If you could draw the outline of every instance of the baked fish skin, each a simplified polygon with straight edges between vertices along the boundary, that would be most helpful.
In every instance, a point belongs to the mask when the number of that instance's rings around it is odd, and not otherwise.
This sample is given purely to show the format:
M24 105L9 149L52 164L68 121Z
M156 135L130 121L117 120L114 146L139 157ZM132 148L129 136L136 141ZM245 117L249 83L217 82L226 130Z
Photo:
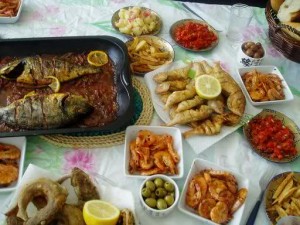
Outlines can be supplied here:
M64 93L54 93L56 94L42 95L34 95L26 96L22 99L16 101L5 107L0 108L0 120L10 127L24 129L44 129L57 128L62 127L71 123L75 121L81 117L91 112L93 108L87 101L86 99L81 96Z
M88 74L92 74L97 73L102 71L101 67L97 67L90 65L78 65L56 57L47 56L43 57L39 56L35 56L31 57L27 57L23 59L14 60L6 64L0 68L0 76L7 78L15 79L19 82L31 85L46 85L50 84L52 80L45 77L49 76L53 76L57 78L60 82L64 82Z

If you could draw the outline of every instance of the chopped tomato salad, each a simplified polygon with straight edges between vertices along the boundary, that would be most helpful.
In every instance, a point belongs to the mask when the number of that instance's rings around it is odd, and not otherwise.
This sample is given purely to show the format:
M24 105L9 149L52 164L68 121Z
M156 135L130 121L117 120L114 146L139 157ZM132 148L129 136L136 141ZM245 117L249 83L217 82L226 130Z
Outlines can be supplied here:
M281 160L285 157L295 156L297 153L294 142L294 135L289 128L284 126L282 122L278 119L274 118L275 117L271 115L267 115L269 116L254 119L250 121L249 125L250 129L251 140L254 146L261 152L269 154L272 159L277 159Z
M209 29L207 25L193 22L189 22L179 26L175 29L175 40L181 45L186 48L192 49L195 50L199 50L204 49L209 47L217 40L217 36L210 30Z

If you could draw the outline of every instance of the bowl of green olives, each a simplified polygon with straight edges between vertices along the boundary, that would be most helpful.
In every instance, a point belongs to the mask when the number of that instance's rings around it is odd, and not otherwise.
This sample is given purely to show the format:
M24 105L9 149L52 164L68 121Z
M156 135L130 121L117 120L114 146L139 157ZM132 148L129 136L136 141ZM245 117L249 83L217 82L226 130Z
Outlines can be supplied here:
M140 201L143 208L146 212L152 216L157 217L162 217L167 215L172 212L178 202L179 198L179 190L177 185L174 180L169 177L165 175L157 174L158 175L153 175L145 179L141 185L140 192L139 197L140 195Z

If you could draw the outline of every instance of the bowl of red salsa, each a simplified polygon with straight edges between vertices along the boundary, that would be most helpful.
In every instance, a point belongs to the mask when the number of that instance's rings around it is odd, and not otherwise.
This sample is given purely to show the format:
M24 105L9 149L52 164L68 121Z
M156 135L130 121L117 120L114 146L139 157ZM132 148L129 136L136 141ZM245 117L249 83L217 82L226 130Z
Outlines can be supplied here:
M250 144L252 148L257 154L270 161L280 163L285 163L290 162L296 159L300 154L300 130L294 122L288 117L280 112L268 109L264 109L261 113L258 114L245 124L243 129L246 138Z
M219 39L217 31L207 23L203 21L192 19L185 19L175 22L170 28L170 34L173 40L181 47L187 50L198 52L201 51L207 51L213 49L218 43Z

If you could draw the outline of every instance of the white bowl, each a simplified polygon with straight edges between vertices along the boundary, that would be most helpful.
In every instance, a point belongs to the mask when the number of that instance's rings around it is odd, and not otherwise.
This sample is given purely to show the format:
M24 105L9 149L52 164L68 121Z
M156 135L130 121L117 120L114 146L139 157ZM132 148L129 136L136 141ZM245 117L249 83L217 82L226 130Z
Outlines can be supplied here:
M124 148L125 148L124 166L125 176L130 177L140 178L144 178L149 177L143 175L137 174L133 174L129 173L129 166L130 152L129 145L131 141L136 139L137 135L137 133L141 130L148 130L156 134L168 134L172 136L173 138L173 146L175 150L177 150L180 160L178 164L177 163L178 171L179 171L177 175L166 175L168 176L175 179L179 179L179 178L183 177L184 171L183 157L182 142L182 136L179 128L172 127L158 126L143 126L136 125L132 126L128 126L125 133L125 144Z
M266 54L265 51L264 47L262 45L264 52L264 53L263 57L259 58L255 58L251 57L244 53L243 49L242 51L242 46L245 42L243 44L239 46L239 49L237 55L237 64L238 62L239 66L244 67L255 66L259 66L263 60Z
M0 17L0 23L13 23L17 22L20 16L23 6L23 1L25 0L20 0L20 5L16 16L10 17Z
M229 172L234 175L238 183L239 190L241 188L247 188L249 194L249 189L250 183L248 179L247 179L243 176L235 172L229 170L213 163L202 159L197 158L193 162L190 170L185 181L184 185L179 201L178 206L179 210L188 215L193 217L206 224L214 225L218 225L212 221L200 216L195 210L186 205L185 200L187 192L188 185L192 178L199 172L206 169L220 170ZM241 221L245 206L246 203L248 199L247 197L244 203L233 215L233 220L232 218L228 224L229 225L239 225Z
M238 68L237 71L239 75L239 77L238 75L241 85L241 86L245 94L251 103L251 104L256 106L265 105L276 104L285 102L290 101L294 99L294 97L289 87L281 73L277 67L273 66L252 66L250 67L246 67ZM252 100L246 88L242 79L242 75L253 70L257 70L258 72L265 73L272 73L277 75L282 81L284 96L285 94L285 99L281 100L266 101L260 102L256 102Z
M175 181L168 176L160 174L156 174L158 175L153 175L149 177L146 178L141 185L139 191L139 196L141 205L144 210L150 215L156 217L162 217L166 216L172 212L175 208L178 202L179 198L179 190L177 185ZM166 209L162 210L154 209L148 206L145 202L142 196L141 191L145 185L148 180L153 180L156 178L160 178L173 184L175 188L175 200L173 204L174 205L172 205Z
M18 178L17 180L8 186L6 187L0 187L0 192L6 192L15 190L20 182L23 174L24 162L26 147L26 138L24 137L9 137L5 138L0 138L0 143L3 143L10 144L14 145L20 149L21 153L20 160L19 158L18 165L19 171Z

